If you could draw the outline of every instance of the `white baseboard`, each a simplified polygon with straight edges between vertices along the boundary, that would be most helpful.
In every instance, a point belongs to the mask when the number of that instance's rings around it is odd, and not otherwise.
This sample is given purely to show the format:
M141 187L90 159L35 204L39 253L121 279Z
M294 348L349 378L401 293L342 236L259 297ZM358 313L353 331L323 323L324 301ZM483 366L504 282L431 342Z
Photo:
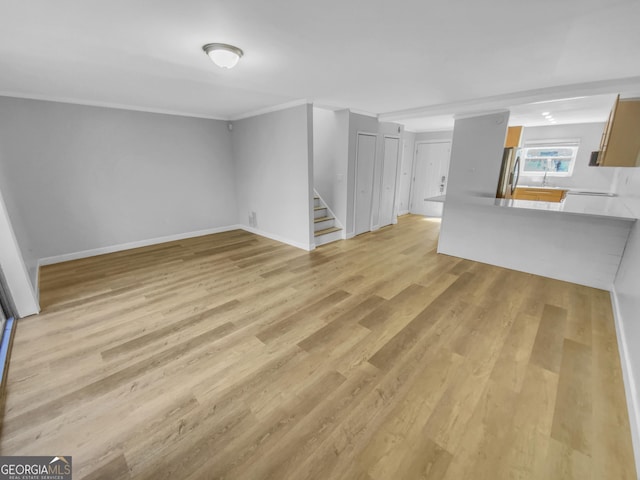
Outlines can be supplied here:
M228 226L220 227L178 234L131 242L77 252L42 258L38 261L38 271L40 266L58 263L110 253L169 242L179 240L240 229L245 229L240 225L232 225Z
M629 348L619 306L617 294L614 288L610 291L613 308L614 320L617 336L625 390L627 403L632 440L638 478L640 478L640 400L634 376L633 368L629 356Z
M283 243L308 251L313 250L314 246L313 244L305 244L298 242L293 241L275 234L273 234L251 227L245 225L241 225L237 227L251 233Z
M398 216L400 216L404 215L409 214L409 210L398 211Z
M92 249L42 258L38 260L37 268L39 276L39 270L41 266L49 265L74 260L105 254L174 241L230 231L239 229L293 246L308 251L312 249L312 245L304 244L292 241L283 237L265 232L248 226L239 224L183 233L126 243Z

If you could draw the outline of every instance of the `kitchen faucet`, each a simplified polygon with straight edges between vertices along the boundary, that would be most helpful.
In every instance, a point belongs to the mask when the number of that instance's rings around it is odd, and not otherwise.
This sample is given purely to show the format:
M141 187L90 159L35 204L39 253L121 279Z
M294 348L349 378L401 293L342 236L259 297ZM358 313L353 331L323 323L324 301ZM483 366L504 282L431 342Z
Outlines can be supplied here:
M547 175L548 171L546 168L545 170L542 185L544 187L548 186L547 185Z

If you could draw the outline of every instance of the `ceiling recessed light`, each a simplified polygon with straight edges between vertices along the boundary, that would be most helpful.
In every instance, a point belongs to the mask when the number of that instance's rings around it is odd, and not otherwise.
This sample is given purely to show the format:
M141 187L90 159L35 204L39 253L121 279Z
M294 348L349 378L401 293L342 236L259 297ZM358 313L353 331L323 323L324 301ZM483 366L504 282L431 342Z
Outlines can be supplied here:
M239 48L232 45L221 43L211 43L203 46L202 49L210 58L215 64L222 68L230 69L235 66L243 55L243 51Z
M536 102L532 102L532 104L540 104L558 102L576 100L587 98L584 96L580 96L578 97L574 97L557 99L541 101Z
M551 113L549 112L543 112L542 115L545 116L549 115Z

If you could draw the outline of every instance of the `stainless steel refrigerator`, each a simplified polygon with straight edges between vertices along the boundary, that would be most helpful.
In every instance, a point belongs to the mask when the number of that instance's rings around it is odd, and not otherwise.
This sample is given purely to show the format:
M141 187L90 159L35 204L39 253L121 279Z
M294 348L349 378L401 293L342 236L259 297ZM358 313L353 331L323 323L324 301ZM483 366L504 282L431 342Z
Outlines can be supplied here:
M505 148L504 150L496 194L496 198L512 198L518 183L520 171L520 160L519 149L515 148Z

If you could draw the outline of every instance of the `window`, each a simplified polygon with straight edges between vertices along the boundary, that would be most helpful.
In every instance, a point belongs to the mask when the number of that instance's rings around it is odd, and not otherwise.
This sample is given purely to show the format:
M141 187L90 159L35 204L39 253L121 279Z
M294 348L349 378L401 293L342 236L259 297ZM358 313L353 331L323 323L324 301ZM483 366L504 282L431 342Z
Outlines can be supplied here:
M523 148L522 156L523 160L521 168L521 174L527 176L568 176L572 175L579 144L575 143L557 144L549 144L530 146Z

